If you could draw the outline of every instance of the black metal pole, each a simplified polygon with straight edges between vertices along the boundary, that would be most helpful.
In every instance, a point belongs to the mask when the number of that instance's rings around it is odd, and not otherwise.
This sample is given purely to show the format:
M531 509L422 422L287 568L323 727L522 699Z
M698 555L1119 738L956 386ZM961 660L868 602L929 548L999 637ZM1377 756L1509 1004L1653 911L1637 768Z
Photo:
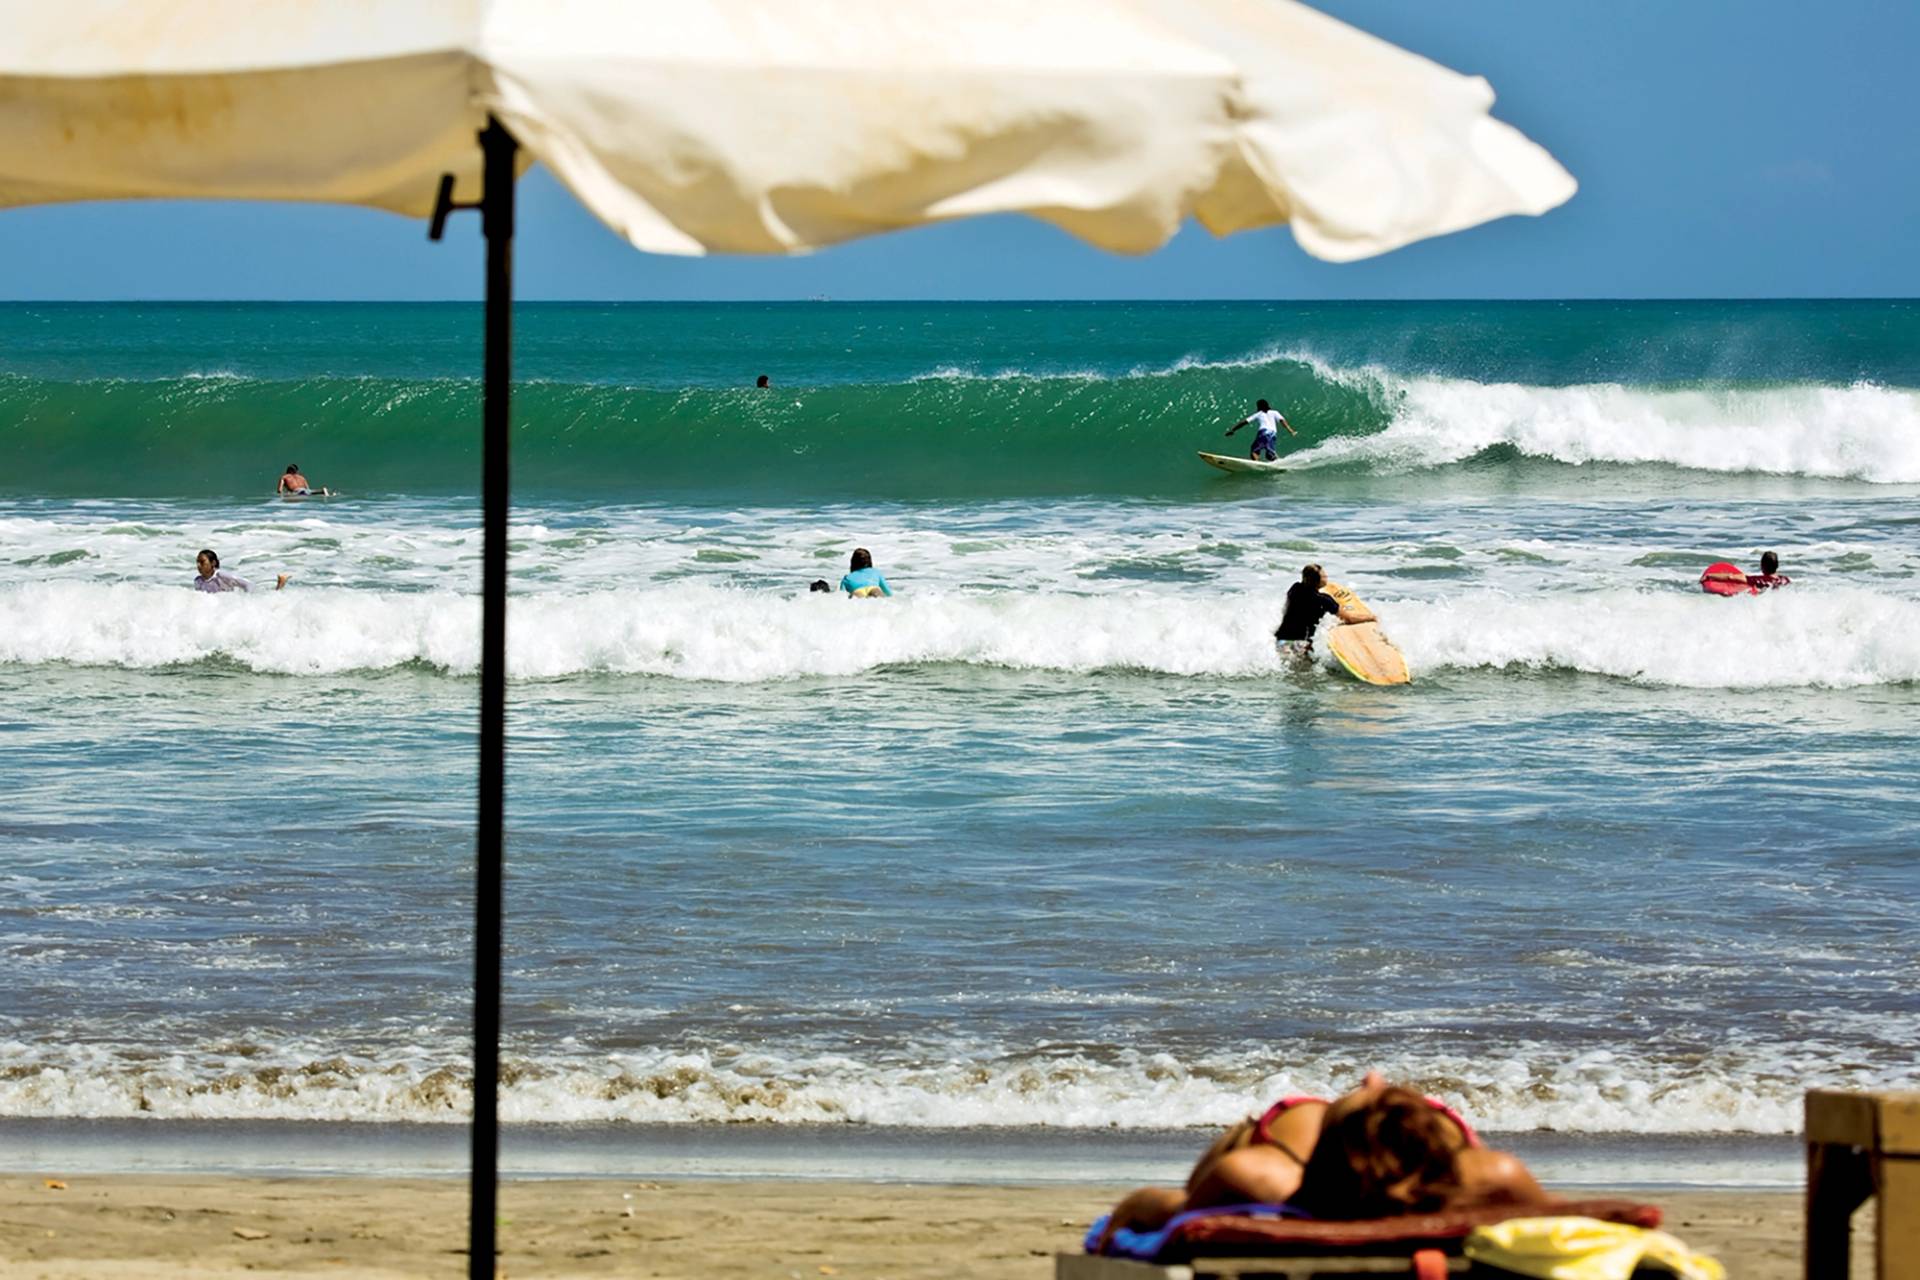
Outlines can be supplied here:
M492 117L479 137L484 157L484 191L480 209L487 250L483 419L483 595L474 950L473 1066L470 1191L469 1274L472 1280L493 1280L497 1196L498 1098L502 958L505 765L505 671L512 300L511 251L514 226L516 141Z

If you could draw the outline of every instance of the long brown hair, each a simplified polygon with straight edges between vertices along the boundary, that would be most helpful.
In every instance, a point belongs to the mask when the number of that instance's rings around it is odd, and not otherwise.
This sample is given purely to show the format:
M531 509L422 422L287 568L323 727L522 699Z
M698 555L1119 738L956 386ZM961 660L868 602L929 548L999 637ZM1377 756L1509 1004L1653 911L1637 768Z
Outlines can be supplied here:
M1290 1202L1318 1219L1363 1219L1444 1209L1460 1188L1455 1158L1466 1142L1458 1127L1416 1091L1400 1086L1387 1086L1379 1094L1324 1127L1303 1172L1301 1187Z

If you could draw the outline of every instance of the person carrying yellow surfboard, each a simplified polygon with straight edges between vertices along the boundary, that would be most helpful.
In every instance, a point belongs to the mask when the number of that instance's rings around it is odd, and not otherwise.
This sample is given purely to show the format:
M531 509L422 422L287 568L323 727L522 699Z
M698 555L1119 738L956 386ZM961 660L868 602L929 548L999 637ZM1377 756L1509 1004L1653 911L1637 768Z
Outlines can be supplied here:
M1314 636L1322 617L1332 615L1344 622L1373 621L1375 616L1363 605L1347 610L1332 596L1321 591L1324 575L1320 564L1309 564L1303 567L1300 580L1288 589L1283 617L1274 634L1276 642L1282 645L1303 643L1302 656L1311 656Z

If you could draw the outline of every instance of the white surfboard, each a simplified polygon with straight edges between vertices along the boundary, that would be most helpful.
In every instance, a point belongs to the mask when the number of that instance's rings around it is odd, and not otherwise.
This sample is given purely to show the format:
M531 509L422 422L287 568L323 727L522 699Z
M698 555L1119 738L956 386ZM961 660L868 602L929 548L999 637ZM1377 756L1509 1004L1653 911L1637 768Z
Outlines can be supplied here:
M1256 461L1250 458L1229 456L1201 451L1197 454L1203 462L1220 470L1232 473L1280 473L1287 469L1279 462Z

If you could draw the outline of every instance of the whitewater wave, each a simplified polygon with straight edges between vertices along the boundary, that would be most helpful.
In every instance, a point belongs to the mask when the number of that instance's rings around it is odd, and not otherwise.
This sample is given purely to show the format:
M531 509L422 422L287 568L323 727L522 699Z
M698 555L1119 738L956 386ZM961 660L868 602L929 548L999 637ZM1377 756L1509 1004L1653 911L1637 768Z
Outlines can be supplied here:
M1576 466L1598 463L1629 465L1657 464L1715 473L1755 473L1903 484L1920 482L1920 393L1866 383L1844 386L1654 388L1607 384L1543 387L1435 377L1405 377L1374 369L1347 371L1319 364L1315 372L1329 381L1374 393L1391 406L1390 424L1377 434L1339 436L1290 457L1296 467L1354 466L1404 471L1454 465L1506 447L1525 457Z
M1810 590L1795 587L1761 597L1720 598L1614 590L1518 597L1476 591L1445 601L1403 601L1391 607L1390 631L1416 669L1577 671L1659 686L1741 689L1807 686L1830 689L1920 682L1920 602L1853 588Z
M1121 673L1243 680L1270 679L1284 670L1271 640L1277 605L1268 593L1111 592L1097 595L935 592L881 602L727 589L689 583L648 589L523 595L512 603L508 670L519 679L608 673L731 683L853 676L879 669L940 664L1076 674ZM1859 588L1794 589L1735 599L1621 588L1522 596L1477 589L1436 601L1374 597L1387 631L1408 656L1417 678L1472 671L1587 673L1651 685L1703 688L1852 687L1920 682L1920 602ZM211 597L180 588L75 582L0 588L0 663L53 663L138 669L221 662L263 673L306 675L419 666L462 677L477 671L479 606L475 597L445 592L394 593L325 588Z
M1727 1050L1708 1065L1689 1055L1667 1059L1641 1048L1577 1050L1525 1042L1498 1053L1397 1055L1380 1062L1317 1054L1290 1062L1267 1054L1219 1054L1189 1061L1171 1054L991 1051L974 1046L923 1046L920 1052L874 1061L844 1054L749 1050L639 1051L584 1055L506 1055L499 1114L510 1123L626 1122L671 1123L868 1124L936 1129L1014 1127L1165 1129L1228 1124L1261 1100L1297 1093L1337 1095L1370 1066L1453 1100L1478 1125L1492 1130L1594 1133L1790 1133L1798 1130L1803 1093L1808 1086L1885 1087L1894 1077L1880 1068L1837 1067L1813 1054ZM95 1046L44 1047L4 1044L10 1066L0 1077L0 1116L460 1123L471 1112L470 1070L463 1059L410 1046L366 1057L303 1044L244 1043L157 1057Z

